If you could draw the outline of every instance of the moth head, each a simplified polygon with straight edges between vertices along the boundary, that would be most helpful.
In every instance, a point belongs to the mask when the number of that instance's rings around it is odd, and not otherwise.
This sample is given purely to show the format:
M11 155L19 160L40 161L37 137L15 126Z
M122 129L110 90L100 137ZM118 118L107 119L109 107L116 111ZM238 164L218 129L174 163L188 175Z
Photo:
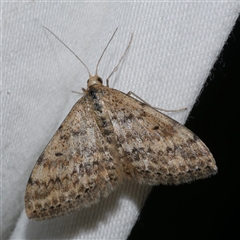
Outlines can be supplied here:
M97 84L102 84L103 82L101 78L99 76L95 75L96 76L90 76L90 77L87 82L87 86L89 87L94 85Z

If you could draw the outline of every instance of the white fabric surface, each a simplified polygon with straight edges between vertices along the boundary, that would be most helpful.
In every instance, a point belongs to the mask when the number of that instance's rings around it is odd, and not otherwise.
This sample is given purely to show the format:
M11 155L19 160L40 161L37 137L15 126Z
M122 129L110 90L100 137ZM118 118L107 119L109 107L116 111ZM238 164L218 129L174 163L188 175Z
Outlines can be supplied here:
M176 109L187 107L188 111L168 114L183 124L196 99L234 24L240 9L239 2L225 3L214 2L144 3L72 3L16 2L14 3L2 3L2 117L2 185L2 239L126 239L138 216L151 187L149 187L127 182L107 198L92 207L58 219L36 222L27 220L24 210L24 196L26 184L34 164L48 142L79 96L70 91L81 91L82 87L86 88L87 72L77 59L48 32L42 26L48 27L62 39L89 67L92 73L94 73L97 60L116 27L120 27L99 67L99 75L104 79L109 75L121 56L130 38L130 33L135 32L131 48L119 70L111 79L110 86L124 92L133 91L152 105L167 109Z

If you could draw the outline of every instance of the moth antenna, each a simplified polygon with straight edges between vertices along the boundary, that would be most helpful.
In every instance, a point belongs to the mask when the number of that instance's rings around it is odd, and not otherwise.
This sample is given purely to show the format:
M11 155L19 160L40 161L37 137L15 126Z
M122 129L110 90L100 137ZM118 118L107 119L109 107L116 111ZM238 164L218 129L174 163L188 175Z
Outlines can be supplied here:
M106 51L106 50L108 47L113 38L116 33L118 29L117 27L113 34L106 46L103 51L97 63L96 68L95 76L97 76L98 72L97 74L98 70L98 67L103 56Z
M123 54L118 63L111 73L107 78L106 81L108 87L109 85L109 79L118 69L118 68L125 56L130 47L133 37L133 33L132 32L130 40Z
M47 30L57 39L72 53L83 65L86 69L89 75L89 79L91 76L90 72L89 70L85 63L73 52L74 51L69 48L71 47L68 47L57 35L56 37L56 33L55 35L51 30L44 26L41 26Z

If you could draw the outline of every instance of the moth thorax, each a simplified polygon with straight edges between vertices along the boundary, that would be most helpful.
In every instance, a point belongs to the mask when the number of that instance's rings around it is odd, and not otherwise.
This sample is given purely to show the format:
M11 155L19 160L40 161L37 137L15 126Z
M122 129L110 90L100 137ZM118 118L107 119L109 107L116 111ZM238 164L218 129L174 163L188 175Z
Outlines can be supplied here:
M91 76L88 80L87 82L87 86L89 87L96 84L102 84L102 82L103 82L101 78L96 75L95 76Z

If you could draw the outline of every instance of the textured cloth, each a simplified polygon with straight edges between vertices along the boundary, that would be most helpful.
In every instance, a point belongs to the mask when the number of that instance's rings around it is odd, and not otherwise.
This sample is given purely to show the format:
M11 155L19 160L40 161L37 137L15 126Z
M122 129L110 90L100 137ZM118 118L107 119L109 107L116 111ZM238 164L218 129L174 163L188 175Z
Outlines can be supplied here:
M209 2L147 3L50 3L26 2L24 3L2 3L2 10L2 106L1 111L3 118L1 127L3 136L2 149L2 216L3 222L2 229L4 239L126 239L135 223L151 187L127 182L120 187L106 199L91 207L61 218L39 222L27 220L24 210L24 199L25 189L31 170L44 148L80 95L71 93L85 88L88 75L85 68L79 62L62 44L41 26L46 26L61 38L87 65L94 75L97 60L117 26L118 31L99 66L99 76L105 79L116 65L128 43L131 32L135 35L130 49L119 69L110 80L110 86L124 92L132 91L149 103L154 106L166 109L176 109L187 107L187 111L167 114L180 122L184 123L212 68L233 27L240 10L239 2L225 3Z

